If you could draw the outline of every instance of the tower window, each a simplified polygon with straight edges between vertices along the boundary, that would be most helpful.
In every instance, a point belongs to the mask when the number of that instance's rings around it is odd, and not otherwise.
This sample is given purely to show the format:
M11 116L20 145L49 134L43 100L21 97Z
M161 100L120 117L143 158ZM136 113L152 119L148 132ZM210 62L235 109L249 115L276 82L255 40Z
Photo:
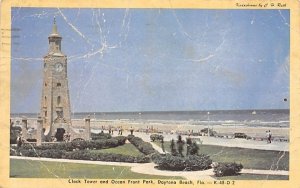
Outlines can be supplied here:
M61 83L57 83L57 87L61 87Z
M45 95L44 100L44 106L47 106L47 97Z
M59 106L61 102L61 96L58 96L57 99L57 105Z
M46 68L46 63L44 63L44 68Z
M47 87L47 83L45 82L44 86L45 84L45 87Z
M47 117L47 111L45 111L45 117Z

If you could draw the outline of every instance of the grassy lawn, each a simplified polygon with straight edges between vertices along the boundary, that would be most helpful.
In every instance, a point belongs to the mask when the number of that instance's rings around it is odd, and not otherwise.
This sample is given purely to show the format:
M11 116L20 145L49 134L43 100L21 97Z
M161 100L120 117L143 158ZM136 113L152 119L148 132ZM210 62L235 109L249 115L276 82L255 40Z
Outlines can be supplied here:
M90 150L90 152L101 153L109 153L120 154L132 156L136 157L139 156L143 155L140 151L136 149L136 147L131 144L124 144L124 145L113 148L104 149L98 150Z
M82 164L59 162L55 162L33 161L28 160L10 159L10 177L15 178L68 178L79 178L102 179L185 179L181 177L170 177L164 176L148 175L131 172L130 167L113 166L86 164Z
M289 176L275 175L269 175L253 174L242 174L237 176L233 176L217 177L213 176L213 178L215 178L219 180L289 180Z
M209 145L200 145L199 153L208 154L214 162L232 162L241 163L245 169L253 169L274 170L289 170L289 152L276 151L272 151L252 149L241 148L229 147ZM165 142L165 149L170 152L170 142ZM156 142L157 145L161 147L161 143ZM186 151L183 152L186 153Z

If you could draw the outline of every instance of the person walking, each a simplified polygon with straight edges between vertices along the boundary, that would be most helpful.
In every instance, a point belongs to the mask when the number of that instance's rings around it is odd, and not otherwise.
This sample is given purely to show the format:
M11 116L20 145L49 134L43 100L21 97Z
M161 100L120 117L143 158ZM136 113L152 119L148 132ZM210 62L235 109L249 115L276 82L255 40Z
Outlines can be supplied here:
M270 132L266 131L266 135L267 145L269 142L269 133Z
M272 134L270 130L269 131L268 138L270 144L272 141Z
M130 130L131 135L133 135L133 131L134 131L133 127L131 127Z

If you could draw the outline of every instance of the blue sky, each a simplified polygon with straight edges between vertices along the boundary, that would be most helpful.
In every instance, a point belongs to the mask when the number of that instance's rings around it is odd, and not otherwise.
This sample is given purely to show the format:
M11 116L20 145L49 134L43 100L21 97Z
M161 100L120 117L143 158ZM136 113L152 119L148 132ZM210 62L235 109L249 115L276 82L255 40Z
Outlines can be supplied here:
M13 31L12 35L20 36L12 38L11 95L11 112L15 113L28 112L39 113L42 83L42 58L48 51L48 36L51 32L54 16L56 17L59 33L63 37L62 50L68 57L68 74L72 112L89 112L142 111L249 109L268 109L289 108L289 102L284 102L284 98L289 98L289 19L289 10L208 10L186 9L52 9L30 8L12 8L12 27L21 29Z

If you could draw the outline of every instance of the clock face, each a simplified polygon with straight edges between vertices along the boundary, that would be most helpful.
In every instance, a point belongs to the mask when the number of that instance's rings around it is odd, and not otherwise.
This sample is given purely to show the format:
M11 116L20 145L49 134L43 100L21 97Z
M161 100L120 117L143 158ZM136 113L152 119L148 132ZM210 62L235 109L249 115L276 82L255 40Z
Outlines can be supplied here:
M56 63L55 65L55 69L57 72L61 72L63 69L63 65L60 63Z

